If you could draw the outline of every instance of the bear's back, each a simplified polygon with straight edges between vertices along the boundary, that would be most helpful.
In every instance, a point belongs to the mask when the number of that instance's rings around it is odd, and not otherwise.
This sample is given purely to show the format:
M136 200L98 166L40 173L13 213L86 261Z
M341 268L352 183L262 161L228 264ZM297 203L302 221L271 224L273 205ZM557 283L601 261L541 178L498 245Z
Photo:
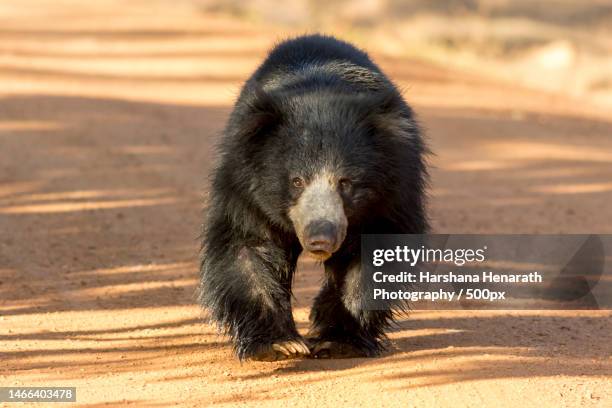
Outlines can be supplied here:
M266 59L252 76L249 82L265 89L294 88L299 87L335 85L341 84L361 90L377 90L389 84L378 67L370 59L366 53L347 43L328 36L316 34L300 37L281 43L272 50Z

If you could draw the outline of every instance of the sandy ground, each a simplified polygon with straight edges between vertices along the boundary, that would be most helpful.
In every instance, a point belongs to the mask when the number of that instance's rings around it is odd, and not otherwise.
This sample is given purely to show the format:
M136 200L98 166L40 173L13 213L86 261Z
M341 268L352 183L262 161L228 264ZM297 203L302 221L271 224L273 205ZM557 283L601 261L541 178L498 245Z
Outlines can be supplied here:
M600 311L512 312L416 312L390 334L394 348L380 359L314 360L239 364L225 339L203 323L194 299L197 271L198 234L206 179L214 158L213 148L238 88L273 42L287 34L204 13L185 1L80 2L26 0L0 3L0 386L77 386L78 406L132 405L137 406L344 406L612 406L612 313ZM540 233L612 232L612 119L606 111L581 101L519 88L411 60L385 58L371 51L383 67L405 90L406 97L416 108L436 156L432 157L431 213L435 232ZM316 292L321 270L305 261L297 274L295 315L301 331L307 329L308 306Z

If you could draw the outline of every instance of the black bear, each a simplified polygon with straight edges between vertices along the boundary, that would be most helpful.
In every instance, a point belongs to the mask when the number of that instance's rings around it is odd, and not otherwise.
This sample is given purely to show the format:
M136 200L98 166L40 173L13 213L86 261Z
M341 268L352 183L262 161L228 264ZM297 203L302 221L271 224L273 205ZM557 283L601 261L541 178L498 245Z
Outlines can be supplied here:
M366 310L360 276L360 234L424 233L428 229L424 204L427 176L425 162L426 149L412 111L393 84L364 52L345 42L324 35L308 35L285 41L276 46L244 86L232 112L219 147L220 161L214 173L203 233L199 300L221 329L231 336L235 351L240 359L276 360L310 354L314 357L374 356L384 349L385 331L393 317L393 310ZM291 285L298 257L303 250L325 263L325 280L310 312L311 330L307 341L296 330L291 308Z

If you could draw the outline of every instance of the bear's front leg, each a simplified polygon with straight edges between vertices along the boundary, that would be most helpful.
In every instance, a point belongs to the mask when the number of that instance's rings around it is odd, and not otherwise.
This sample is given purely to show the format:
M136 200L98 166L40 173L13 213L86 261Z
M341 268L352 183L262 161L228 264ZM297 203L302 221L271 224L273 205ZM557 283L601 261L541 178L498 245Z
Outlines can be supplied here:
M231 337L235 351L239 358L272 361L309 354L309 350L296 329L291 310L291 282L296 260L287 250L270 245L244 246L234 246L230 245L223 248L205 247L201 273L201 302L210 312L212 317Z
M317 296L310 314L311 328L309 335L309 344L312 358L321 358L373 357L384 351L385 333L392 319L392 310L367 310L364 299L365 294L361 282L361 271L359 258L355 257L350 261L331 259L325 263L326 280L321 290Z

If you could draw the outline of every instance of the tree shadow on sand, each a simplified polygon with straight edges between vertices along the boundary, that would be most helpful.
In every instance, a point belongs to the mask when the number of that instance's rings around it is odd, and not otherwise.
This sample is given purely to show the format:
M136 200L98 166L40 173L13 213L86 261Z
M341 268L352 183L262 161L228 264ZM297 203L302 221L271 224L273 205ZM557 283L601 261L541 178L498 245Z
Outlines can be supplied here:
M134 102L110 99L36 95L3 98L0 114L0 170L0 230L11 232L0 237L0 306L6 319L25 319L53 312L120 311L195 305L194 293L197 282L198 235L206 176L215 160L213 147L229 111L227 106L204 107ZM449 113L446 109L423 109L423 119L438 155L435 161L432 212L437 229L492 230L503 214L542 213L535 224L500 225L502 232L522 232L523 226L535 231L554 225L567 232L581 225L589 215L575 212L575 221L564 212L574 206L591 210L599 207L612 193L603 179L612 162L602 147L608 146L603 139L612 127L608 121L587 125L576 118L548 116L546 121L564 123L564 129L590 132L588 149L568 140L569 135L552 138L559 130L552 125L536 144L523 132L525 123L508 120L506 132L486 133L498 126L500 118L487 112L466 110ZM400 322L400 330L390 333L393 348L378 359L300 360L269 364L247 362L238 378L256 380L271 375L296 374L296 381L315 382L339 376L361 376L395 388L397 379L409 386L479 379L566 375L602 376L612 374L609 357L612 331L610 314L596 313L592 315L500 313L488 315L460 312L424 317L418 313ZM95 355L109 356L107 369L143 370L168 364L168 359L197 355L195 365L209 364L220 358L233 358L226 338L208 339L211 335L195 315L169 323L177 332L143 334L146 325L137 324L125 329L47 331L40 329L2 334L0 341L47 342L65 339L83 343L82 347L51 346L44 348L28 343L28 349L8 351L1 358L24 370L48 368L61 363L61 357L82 352L94 360L74 363L96 368ZM526 180L520 191L507 191L499 186L512 177ZM453 131L464 128L485 130L458 140ZM318 288L308 279L309 288L298 293L312 297ZM522 147L515 152L507 149L508 139ZM570 220L562 227L555 207ZM548 157L543 145L552 145L553 157ZM441 367L417 367L438 360ZM76 375L67 364L64 376ZM101 341L93 348L86 341ZM211 361L211 350L220 351ZM467 154L464 143L474 147ZM488 158L486 163L469 157Z

